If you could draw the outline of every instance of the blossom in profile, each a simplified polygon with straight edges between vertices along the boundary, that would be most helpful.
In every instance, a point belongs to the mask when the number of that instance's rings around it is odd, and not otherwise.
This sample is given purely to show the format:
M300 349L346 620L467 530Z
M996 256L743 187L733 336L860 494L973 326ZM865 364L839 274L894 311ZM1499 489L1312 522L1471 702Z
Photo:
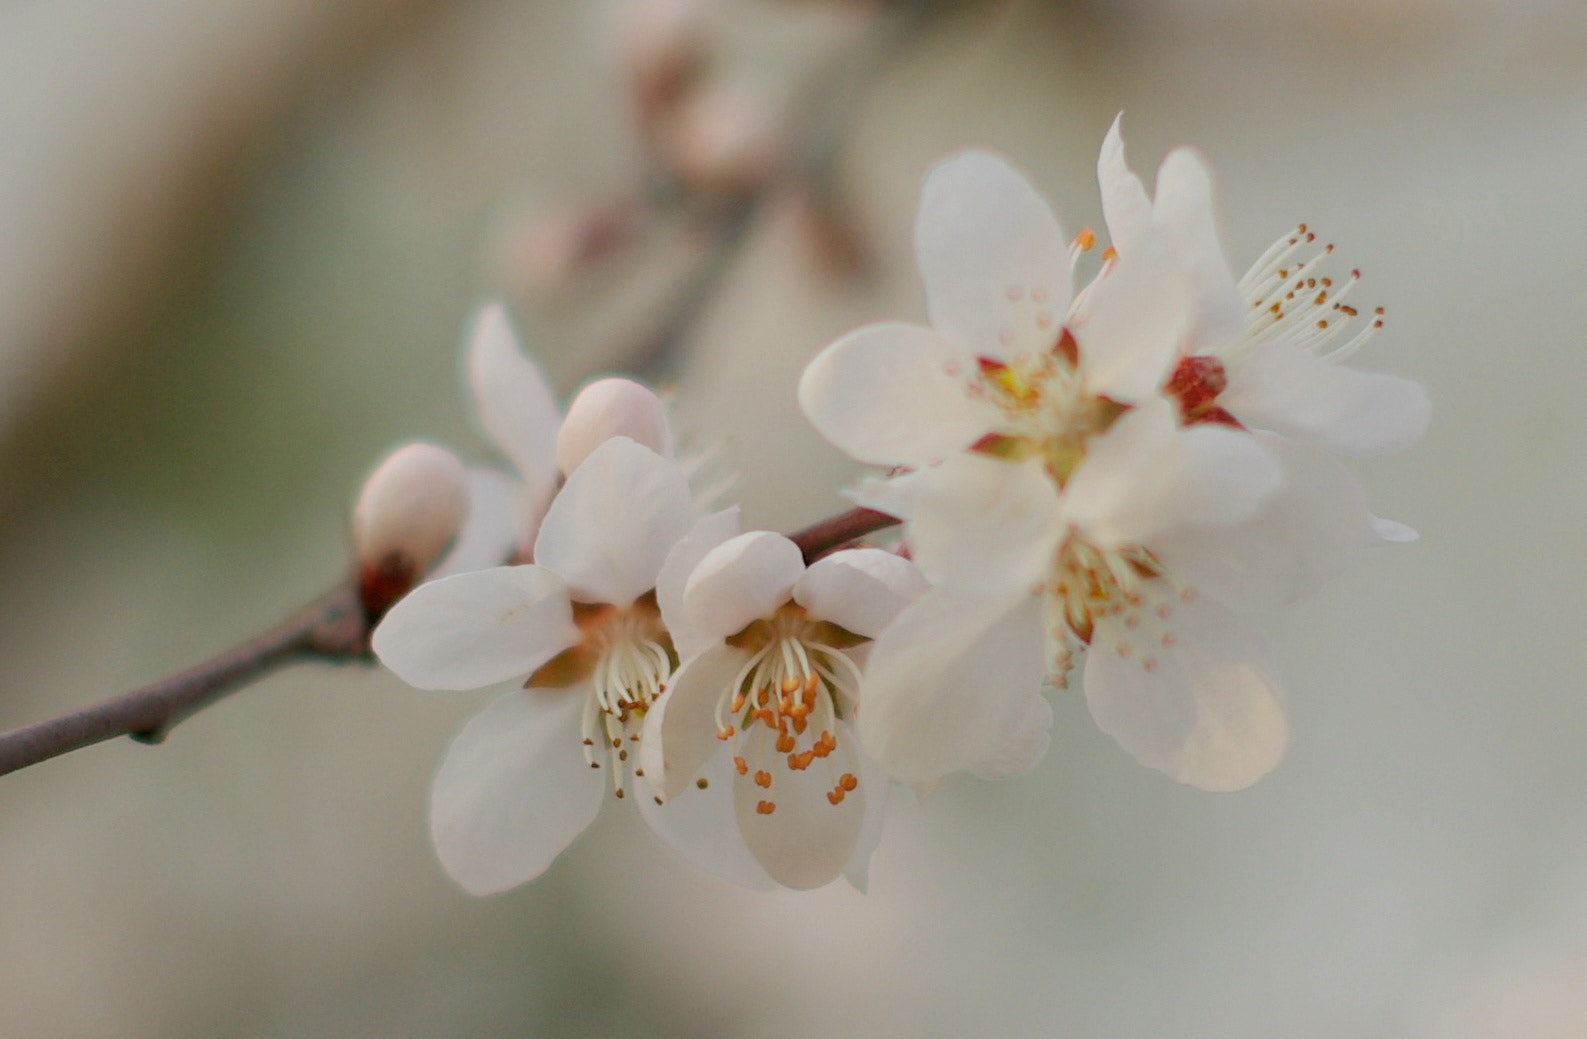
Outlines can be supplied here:
M860 706L860 667L867 646L927 584L910 561L878 549L841 550L806 567L799 548L783 535L760 531L731 537L714 546L701 539L687 540L675 548L659 587L662 612L685 661L646 720L643 760L646 776L669 809L709 797L696 811L714 811L721 817L716 838L708 846L674 840L682 854L718 875L755 887L768 879L792 888L813 888L844 874L863 890L868 861L879 835L887 781L860 747L851 730ZM720 837L723 829L742 839L736 843Z
M1260 638L1236 616L1309 591L1352 556L1374 529L1359 489L1342 467L1308 465L1312 449L1231 421L1183 422L1164 394L1191 343L1216 340L1219 316L1172 220L1138 219L1127 244L1107 253L1098 277L1076 293L1070 281L1074 260L1092 244L1089 232L1068 241L1047 204L1022 176L995 156L970 151L939 164L926 179L915 235L931 327L888 322L859 329L823 350L801 379L800 402L817 429L859 461L912 470L862 487L859 501L905 520L905 542L935 588L901 612L871 650L858 729L867 748L897 779L928 783L953 770L1004 776L1028 766L1046 746L1040 686L1064 687L1084 646L1083 687L1093 718L1138 760L1190 785L1222 791L1248 786L1277 763L1288 740L1281 695Z
M551 503L534 544L535 563L462 573L422 585L393 607L373 634L373 648L383 663L403 680L422 689L465 690L514 679L525 684L491 701L455 738L431 789L431 832L438 855L449 875L472 894L490 894L537 877L593 819L607 789L622 798L633 781L643 717L666 683L677 661L653 591L667 553L694 525L687 483L676 463L625 437L613 437L590 452Z

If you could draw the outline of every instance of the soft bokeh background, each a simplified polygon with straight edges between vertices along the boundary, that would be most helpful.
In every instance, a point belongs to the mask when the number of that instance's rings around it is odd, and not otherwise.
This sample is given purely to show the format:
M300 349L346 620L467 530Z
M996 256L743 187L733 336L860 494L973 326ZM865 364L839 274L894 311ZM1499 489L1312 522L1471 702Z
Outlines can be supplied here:
M858 98L835 171L876 259L870 282L835 279L790 201L770 199L678 355L679 417L737 462L749 522L785 530L840 506L834 490L855 473L798 418L793 385L802 363L834 335L866 319L922 315L908 242L917 181L930 161L969 143L1001 148L1042 183L1071 229L1100 223L1092 165L1107 123L1122 109L1133 164L1146 173L1169 147L1194 141L1217 169L1227 250L1238 266L1304 219L1366 273L1360 299L1389 306L1389 325L1360 363L1425 381L1435 401L1434 428L1416 451L1358 465L1380 511L1421 529L1419 544L1378 552L1327 592L1263 621L1290 695L1295 742L1282 768L1245 794L1202 795L1138 767L1093 727L1078 696L1057 697L1053 750L1030 776L1000 784L952 779L926 804L901 803L872 866L872 890L750 896L687 871L626 812L612 809L535 885L483 902L457 892L432 860L423 813L429 776L457 725L491 694L419 694L375 670L302 668L275 676L185 724L158 750L118 741L0 779L0 1037L694 1036L1559 1037L1587 1035L1587 561L1584 557L1587 329L1587 8L1572 0L1093 0L954 6L926 24ZM544 0L73 0L0 6L0 725L3 729L158 678L258 631L332 582L345 564L344 515L364 471L388 445L417 433L484 456L457 383L459 329L482 292L506 291L535 349L564 389L624 356L693 245L672 240L555 298L532 290L521 240L547 214L630 183L638 154L622 101L614 6ZM723 82L775 108L863 32L864 5L735 0L724 5Z

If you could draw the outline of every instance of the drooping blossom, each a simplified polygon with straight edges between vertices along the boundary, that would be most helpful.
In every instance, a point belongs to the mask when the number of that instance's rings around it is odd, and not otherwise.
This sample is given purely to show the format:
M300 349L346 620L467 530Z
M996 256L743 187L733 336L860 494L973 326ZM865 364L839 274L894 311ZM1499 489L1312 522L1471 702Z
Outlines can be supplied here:
M682 541L669 560L658 590L664 616L680 650L689 654L666 693L647 716L643 758L646 775L669 807L712 795L723 826L741 836L742 848L701 847L674 840L679 851L713 872L752 886L764 876L791 888L816 888L842 873L863 890L869 856L878 838L887 782L853 738L864 650L908 602L924 591L927 583L909 561L876 548L839 551L806 567L798 547L785 536L762 531L738 535L713 546L701 539Z
M687 482L676 463L623 436L597 446L571 475L546 512L533 548L536 563L459 574L423 585L393 607L373 635L373 648L384 664L410 685L427 689L473 689L512 679L526 685L500 696L466 724L452 744L432 787L430 832L447 873L471 893L486 894L515 886L540 874L595 816L607 788L622 798L632 782L643 719L677 663L653 590L668 552L694 524Z
M1233 614L1308 589L1370 524L1358 489L1335 468L1307 474L1312 484L1280 496L1281 475L1304 447L1218 421L1181 425L1160 392L1205 317L1200 287L1171 236L1148 220L1078 296L1070 292L1071 261L1090 236L1069 245L1050 210L1026 180L995 157L972 151L937 166L926 181L915 234L932 327L891 323L864 327L828 347L809 367L799 389L806 414L828 438L860 461L915 470L862 489L861 502L901 517L914 559L938 587L907 608L875 642L866 677L860 737L894 777L926 783L958 768L1000 776L1027 766L1044 748L1037 692L1043 681L1063 687L1079 646L1090 646L1082 681L1093 718L1141 762L1197 787L1228 790L1248 785L1277 763L1287 738L1280 693L1259 638Z

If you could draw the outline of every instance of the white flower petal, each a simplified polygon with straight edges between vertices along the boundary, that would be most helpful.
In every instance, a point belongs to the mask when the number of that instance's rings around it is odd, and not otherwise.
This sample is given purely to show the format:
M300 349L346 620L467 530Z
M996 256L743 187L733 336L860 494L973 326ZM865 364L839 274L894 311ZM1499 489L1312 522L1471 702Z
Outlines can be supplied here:
M1210 174L1197 152L1182 147L1168 154L1158 173L1154 209L1155 222L1184 267L1195 301L1195 314L1188 341L1199 346L1215 346L1236 342L1244 335L1247 306L1228 267L1217 233Z
M1044 576L1063 529L1058 524L1058 493L1038 462L1011 463L975 455L958 455L931 469L918 471L886 482L894 486L865 485L861 504L906 517L905 539L920 570L934 583L947 584L965 593L997 593L1024 589Z
M860 785L835 806L827 799L837 773L860 774L854 747L852 733L839 725L837 749L827 761L832 768L817 766L802 770L778 769L769 789L756 785L753 774L733 776L733 798L740 832L751 853L771 877L784 886L804 890L822 886L842 874L852 858L867 817L866 804L873 792ZM769 814L758 809L765 802L775 806Z
M1310 593L1349 568L1376 536L1364 494L1354 476L1332 455L1316 447L1269 434L1257 434L1259 440L1284 469L1283 485L1251 519L1233 525L1175 532L1153 543L1152 550L1175 580L1238 610L1255 611L1282 605Z
M1407 543L1417 541L1419 536L1416 530L1400 522L1379 517L1373 516L1371 522L1376 544L1386 544Z
M768 617L790 599L794 585L805 569L799 548L789 539L773 532L757 531L738 535L708 552L687 582L683 597L683 612L698 631L712 633L718 640L737 633L755 620Z
M1291 343L1273 342L1265 344L1228 370L1229 383L1218 402L1244 423L1294 437L1315 440L1335 450L1353 454L1399 451L1413 445L1424 433L1430 417L1430 404L1424 388L1413 381L1385 374L1364 372L1326 361Z
M1134 403L1155 395L1166 379L1178 355L1180 343L1194 316L1193 301L1186 278L1177 260L1157 236L1147 235L1128 253L1121 253L1114 267L1090 286L1084 319L1074 329L1088 391L1124 403Z
M499 697L466 724L453 741L431 788L430 828L435 849L448 875L471 894L485 895L503 891L539 876L593 819L603 799L604 773L587 767L579 733L586 688L551 691L516 690Z
M865 790L864 815L854 849L842 872L852 887L863 894L867 892L870 859L880 840L892 785L885 773L875 761L862 752L857 756L860 771L856 773L859 784L857 790ZM850 726L842 726L840 739L857 746L858 741Z
M1011 345L1025 346L1045 339L1049 346L1067 311L1071 296L1068 242L1051 208L1030 183L1004 160L984 152L969 151L939 163L927 176L915 227L916 256L925 286L931 325L976 356L1009 358ZM1052 331L1044 334L1035 322L1040 313L1047 313ZM1020 300L1010 299L1017 289Z
M905 606L927 590L929 583L913 563L891 552L866 548L840 551L817 561L800 577L793 590L793 599L816 619L829 621L865 638L875 638Z
M808 419L826 439L858 461L879 465L925 465L967 447L986 433L990 422L980 405L969 397L967 385L975 355L932 330L897 322L867 325L830 344L806 367L799 384L799 401Z
M1133 630L1124 627L1130 614L1099 620L1084 668L1086 699L1096 723L1142 764L1161 771L1180 782L1213 792L1245 789L1278 764L1287 743L1287 727L1280 690L1270 670L1261 638L1205 595L1184 602L1161 588L1153 590L1138 617L1146 620ZM1159 625L1150 611L1157 605L1169 606L1170 616Z
M493 302L480 309L473 321L468 356L468 378L481 421L493 440L523 476L535 504L542 510L556 489L555 445L562 412L541 370L522 350L505 307Z
M463 573L421 585L391 608L372 635L372 646L379 659L402 680L418 688L458 690L478 688L508 679L526 676L561 651L578 642L581 635L572 620L566 585L556 574L539 566L525 565Z
M535 548L536 561L564 577L575 601L627 606L655 585L667 553L692 525L690 497L686 478L677 464L625 437L613 437L597 447L567 481L545 516Z
M892 778L911 783L927 782L983 762L1013 740L1029 718L1029 697L1042 686L1047 669L1041 600L1022 592L1013 598L967 597L933 589L907 607L874 643L867 663L856 730L865 748Z
M739 831L734 806L734 775L727 746L713 739L716 752L701 765L680 796L657 805L653 787L646 786L650 772L636 782L636 805L655 836L690 863L714 876L752 890L772 890L778 886L751 854ZM696 779L704 779L707 784L703 789L696 787Z
M504 565L521 548L526 551L533 543L533 534L538 530L539 516L530 514L527 488L523 483L497 470L486 468L472 468L468 470L469 510L464 525L451 549L436 567L432 577L437 578ZM526 521L533 519L533 529L525 532Z
M1050 730L1054 714L1045 696L1038 692L1032 692L1028 700L1024 715L1016 725L1010 738L988 755L968 766L967 770L979 778L991 780L1010 778L1028 771L1044 756L1050 745Z
M1251 433L1208 425L1179 429L1167 402L1157 397L1122 415L1106 433L1090 441L1087 457L1075 471L1063 496L1064 522L1083 531L1088 540L1101 547L1151 543L1184 527L1206 527L1236 523L1252 516L1281 485L1283 471Z
M1104 140L1099 157L1097 169L1103 212L1111 243L1121 255L1136 250L1143 238L1149 235L1153 220L1152 204L1139 177L1130 170L1126 162L1121 131L1122 112L1113 122Z
M667 690L648 710L640 743L640 764L651 785L666 801L686 791L706 761L716 753L722 742L717 737L716 709L722 697L750 656L748 651L719 644L686 661L670 678Z
M688 618L683 607L683 595L688 579L708 552L739 533L739 508L734 506L701 518L669 552L657 580L657 599L664 623L671 635L676 653L685 660L703 651L720 640L723 635L699 630Z

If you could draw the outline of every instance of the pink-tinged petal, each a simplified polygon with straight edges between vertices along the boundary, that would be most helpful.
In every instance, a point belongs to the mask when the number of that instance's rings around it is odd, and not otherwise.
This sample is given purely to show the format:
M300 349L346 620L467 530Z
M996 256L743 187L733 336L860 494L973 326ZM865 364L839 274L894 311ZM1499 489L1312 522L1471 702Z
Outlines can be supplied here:
M773 879L787 887L804 890L822 886L843 873L854 853L867 816L866 805L873 792L858 785L835 804L828 800L837 776L847 773L857 777L860 771L855 746L844 741L840 731L836 750L820 765L799 771L777 767L770 786L763 788L755 782L755 773L733 776L734 805L740 833L753 856Z
M421 585L391 608L372 635L372 647L382 662L402 680L420 689L465 690L525 676L580 639L579 629L573 624L566 585L559 576L539 566L525 565L463 573Z
M770 891L778 886L751 854L739 831L734 806L734 774L727 746L714 740L716 752L702 764L680 796L657 805L653 787L646 785L651 773L635 781L638 811L659 839L688 862L714 876L750 890ZM696 783L702 778L707 784L701 789Z
M1150 232L1153 220L1152 204L1139 177L1130 170L1126 162L1121 131L1122 112L1113 122L1104 140L1097 165L1097 171L1104 217L1111 243L1121 255L1135 251Z
M1289 343L1275 342L1264 345L1228 369L1229 383L1218 402L1246 424L1299 438L1313 440L1335 450L1356 455L1403 450L1415 443L1427 429L1431 406L1424 388L1410 380L1377 373L1364 372L1322 360L1309 351Z
M909 518L904 532L914 560L928 579L966 593L995 594L1023 590L1044 576L1063 529L1058 524L1058 492L1037 461L1011 463L976 455L958 455L935 467L862 489L861 504Z
M452 548L437 566L432 576L438 578L502 565L510 561L516 551L527 548L533 544L532 534L538 529L539 515L530 515L527 488L521 482L493 469L472 467L468 472L469 510L464 524ZM534 528L524 537L527 519L532 519Z
M831 344L806 367L799 384L799 401L808 419L826 439L858 461L879 465L925 465L964 449L986 433L990 422L981 405L968 396L968 379L975 361L974 354L930 329L894 322L864 326Z
M1186 602L1166 588L1152 587L1141 609L1098 622L1085 666L1083 687L1095 723L1142 764L1163 772L1177 781L1209 791L1233 791L1249 786L1279 763L1287 743L1287 727L1280 689L1271 672L1261 638L1207 596L1197 596ZM1126 626L1133 615L1137 626Z
M853 549L838 552L817 561L800 577L793 590L793 599L816 619L832 622L858 635L874 639L905 606L927 590L929 583L913 563L893 553L875 549Z
M1282 484L1282 469L1252 434L1208 425L1179 429L1167 402L1157 397L1120 416L1108 432L1090 441L1088 455L1072 476L1064 495L1064 522L1077 528L1098 547L1147 544L1187 527L1199 528L1237 523L1252 516Z
M1375 544L1397 544L1414 542L1420 538L1416 530L1400 522L1380 517L1373 516L1371 521Z
M719 703L751 656L749 651L719 644L685 661L669 681L667 691L653 703L646 716L640 748L640 765L652 786L665 801L687 791L706 761L720 749L716 713Z
M1183 269L1158 236L1147 235L1128 253L1121 253L1114 267L1089 287L1084 319L1074 330L1089 392L1123 403L1135 403L1155 395L1169 374L1194 315L1194 301Z
M686 478L676 463L625 437L613 437L597 447L567 481L545 516L535 548L536 561L564 577L575 601L626 606L654 587L668 551L692 526L690 495Z
M555 453L557 468L564 475L572 473L597 446L614 436L625 436L665 457L673 457L673 443L665 405L651 389L629 379L612 377L597 380L584 387L572 401L557 436Z
M471 894L486 895L504 891L539 876L592 821L603 800L605 772L588 767L579 733L587 688L555 690L515 690L496 699L464 726L452 743L431 788L430 829L436 852L448 875Z
M1244 336L1246 304L1230 271L1217 233L1210 174L1197 152L1182 147L1168 154L1158 173L1154 209L1156 224L1183 265L1195 298L1195 316L1187 339L1194 345L1210 347L1236 342Z
M1366 499L1355 477L1332 455L1316 447L1269 434L1256 435L1285 471L1282 486L1253 517L1234 525L1179 531L1153 543L1152 550L1175 581L1241 611L1256 611L1282 605L1308 594L1347 570L1376 538Z
M540 369L524 352L504 306L493 302L481 308L473 320L467 363L468 378L479 416L487 432L524 478L533 500L542 510L556 489L555 445L562 415L555 396Z
M866 791L864 815L854 849L842 873L853 888L863 894L867 892L870 859L880 840L892 784L879 765L862 752L858 756L858 789ZM838 739L858 747L858 739L851 727L840 723Z
M1028 699L1024 715L1016 725L1010 738L988 755L968 766L967 770L979 778L993 780L1012 778L1029 770L1044 756L1050 745L1050 730L1053 718L1052 709L1045 696L1038 692L1033 692Z
M905 609L874 643L867 664L856 728L866 750L892 778L909 783L930 782L948 773L978 765L1014 740L1029 716L1029 697L1041 687L1047 671L1041 599L1024 593L1004 598L967 597L933 589Z
M1047 201L1006 161L984 152L968 151L937 164L927 176L915 227L916 256L925 286L931 325L976 356L1010 358L1022 351L1050 347L1069 307L1071 293L1068 242Z
M799 548L781 534L757 530L734 537L708 552L687 582L683 597L683 611L696 629L722 639L739 632L755 620L768 617L791 599L792 589L805 569Z
M682 660L698 654L721 640L722 634L698 630L688 618L683 607L683 596L687 581L706 554L722 543L739 534L739 508L734 506L703 518L670 550L657 580L657 598L664 622L672 638L675 650Z

